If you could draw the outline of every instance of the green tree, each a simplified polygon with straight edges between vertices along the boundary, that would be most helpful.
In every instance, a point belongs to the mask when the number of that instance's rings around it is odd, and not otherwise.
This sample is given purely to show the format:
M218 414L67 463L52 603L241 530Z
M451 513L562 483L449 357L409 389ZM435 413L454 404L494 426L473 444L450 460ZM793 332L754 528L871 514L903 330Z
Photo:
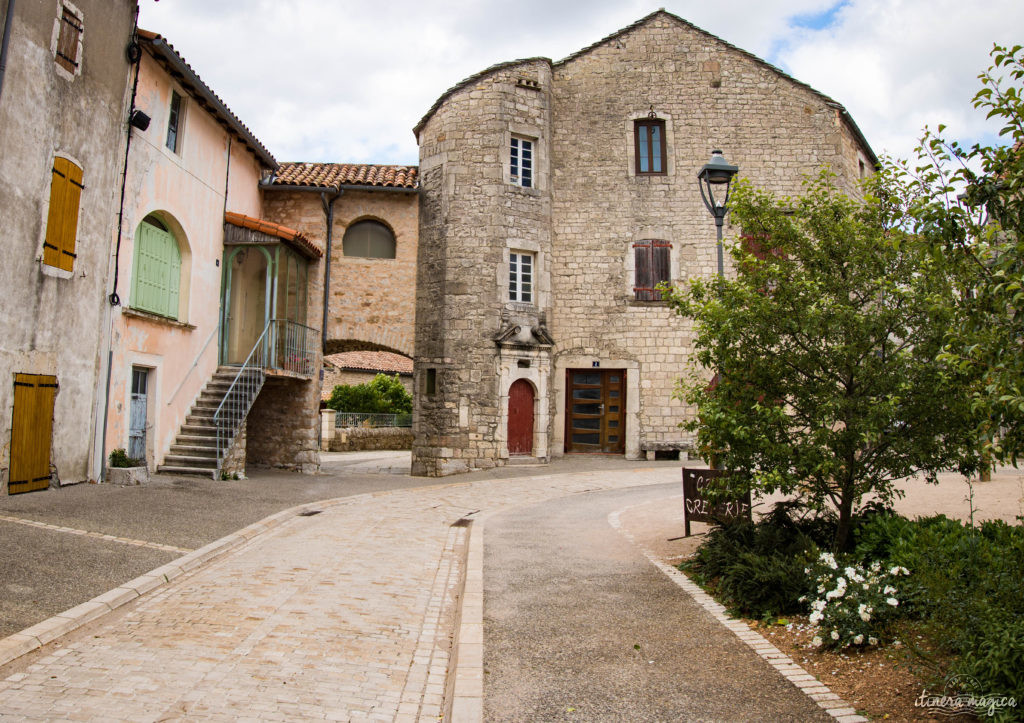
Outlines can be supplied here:
M977 435L987 456L1014 463L1024 451L1024 87L1024 53L1020 45L1010 48L995 45L992 52L993 64L979 76L982 86L973 99L973 105L1001 124L998 144L964 146L943 139L944 125L934 132L927 129L913 161L889 161L889 169L905 200L909 228L929 241L934 252L957 266L958 292L957 313L949 328L943 358L975 380L970 398L979 423Z
M751 485L767 492L796 493L808 508L836 511L839 524L832 547L838 551L847 545L853 514L864 495L874 493L885 503L897 496L896 479L920 473L933 482L938 471L955 466L968 471L975 464L969 408L964 399L962 374L937 361L952 314L952 286L941 257L899 229L900 207L890 201L883 174L863 201L848 198L834 187L832 175L825 173L806 182L803 197L779 200L740 181L730 204L734 220L747 234L729 248L736 267L735 278L696 279L685 289L664 289L670 305L695 322L694 370L678 384L677 397L697 406L697 414L686 426L697 433L698 448L732 472L726 485Z
M359 413L389 413L393 414L408 413L412 412L412 399L397 376L389 376L385 374L377 374L371 382L357 385L336 385L325 405L340 412Z

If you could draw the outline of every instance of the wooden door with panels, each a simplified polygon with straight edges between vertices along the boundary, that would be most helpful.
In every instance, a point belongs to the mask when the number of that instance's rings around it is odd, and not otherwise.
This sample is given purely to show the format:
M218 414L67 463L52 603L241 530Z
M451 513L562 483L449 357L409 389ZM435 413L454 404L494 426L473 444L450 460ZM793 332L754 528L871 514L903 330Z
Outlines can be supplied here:
M620 454L624 453L626 369L567 369L566 392L566 413L565 452L574 452Z
M51 476L50 468L54 409L55 398L58 386L56 376L18 373L15 377L8 486L8 494L15 494L49 488Z

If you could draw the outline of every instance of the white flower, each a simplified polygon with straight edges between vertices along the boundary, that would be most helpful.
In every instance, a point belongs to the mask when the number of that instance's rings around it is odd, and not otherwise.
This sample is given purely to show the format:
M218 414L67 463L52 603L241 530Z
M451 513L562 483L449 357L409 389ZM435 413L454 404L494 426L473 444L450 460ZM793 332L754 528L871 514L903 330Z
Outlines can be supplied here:
M861 619L866 622L870 621L871 617L871 609L867 605L863 603L859 605L858 614Z
M810 614L808 619L811 624L817 625L823 618L823 614L819 611L815 611Z
M851 578L855 578L856 574L856 571L851 567L847 567L843 570L846 576Z
M901 566L898 568L901 574L905 576L910 576L910 571L906 568Z
M868 641L870 645L875 646L878 644L878 639L874 637L870 637L869 636Z
M837 587L845 589L847 585L847 580L843 577L839 577L836 581Z
M863 583L862 586L863 590L869 590L869 584L867 583Z
M870 569L871 571L876 573L880 571L881 567L881 565L880 561L875 560L877 561L872 562Z
M804 570L804 574L810 574L810 569L809 567L805 567Z
M883 591L883 594L888 595L894 595L897 591L895 588L889 585L886 585Z
M864 638L863 634L857 634L853 639L853 641L855 645L859 645L863 644L864 640Z
M832 640L839 640L839 635L838 631L834 630L831 632L831 636Z
M816 611L822 611L826 606L826 601L820 599L815 601L811 604L811 608Z
M893 597L888 597L886 600L887 604L894 607L898 606L899 603L897 599Z
M816 636L812 639L811 643L813 647L820 647L823 643L822 639L818 636Z
M889 574L895 576L900 574L900 568L899 566L895 566L890 569Z
M826 589L824 585L819 585L817 589L818 594L820 594L824 593Z

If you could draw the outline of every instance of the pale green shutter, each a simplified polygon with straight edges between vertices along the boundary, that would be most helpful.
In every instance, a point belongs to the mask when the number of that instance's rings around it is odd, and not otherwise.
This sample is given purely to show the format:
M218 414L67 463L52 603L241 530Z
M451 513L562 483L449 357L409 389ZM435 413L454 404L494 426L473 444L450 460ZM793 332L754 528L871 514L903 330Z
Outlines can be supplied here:
M179 301L181 258L180 251L176 242L171 234L144 221L139 227L136 238L132 304L136 308L172 318L177 318Z

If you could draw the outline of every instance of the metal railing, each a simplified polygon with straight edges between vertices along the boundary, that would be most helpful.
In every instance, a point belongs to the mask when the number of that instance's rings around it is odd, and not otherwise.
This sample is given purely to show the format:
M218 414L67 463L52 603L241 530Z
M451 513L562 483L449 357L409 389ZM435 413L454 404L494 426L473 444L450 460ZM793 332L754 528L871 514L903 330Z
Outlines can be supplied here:
M338 412L335 421L336 428L368 427L412 427L412 413L398 414L370 413L348 413Z
M219 477L225 456L266 380L266 369L281 370L311 377L314 369L319 331L288 320L273 319L269 321L245 361L240 368L214 415L213 421L217 434L217 460L215 478Z

